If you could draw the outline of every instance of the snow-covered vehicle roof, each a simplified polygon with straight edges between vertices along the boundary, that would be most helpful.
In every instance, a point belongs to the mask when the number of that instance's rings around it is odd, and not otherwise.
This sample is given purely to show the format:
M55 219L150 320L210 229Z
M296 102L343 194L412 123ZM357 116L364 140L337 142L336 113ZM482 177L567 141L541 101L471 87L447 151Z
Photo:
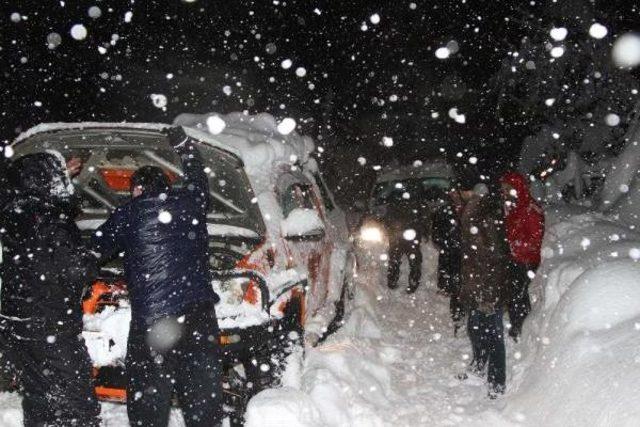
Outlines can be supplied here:
M188 135L233 152L242 159L249 175L256 175L278 163L305 163L314 149L314 144L312 138L301 136L294 130L284 135L278 129L278 123L272 115L265 113L250 115L239 112L223 115L215 113L199 114L180 114L174 121L174 125L184 126ZM217 124L211 126L211 119Z

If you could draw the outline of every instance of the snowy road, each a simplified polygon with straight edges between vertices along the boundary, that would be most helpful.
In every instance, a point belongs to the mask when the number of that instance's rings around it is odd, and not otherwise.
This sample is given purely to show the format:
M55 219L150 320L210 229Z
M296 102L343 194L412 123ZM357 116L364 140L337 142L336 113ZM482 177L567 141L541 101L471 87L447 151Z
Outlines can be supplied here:
M432 252L428 250L423 269L423 283L414 295L408 295L401 289L389 291L374 272L366 272L359 280L359 291L354 310L344 327L319 347L309 350L302 366L292 363L284 377L285 389L265 391L252 401L248 414L248 425L252 427L286 425L321 426L364 426L469 425L478 420L478 412L484 412L483 418L488 415L487 410L498 409L504 405L504 400L488 401L484 382L476 378L463 382L455 378L470 361L470 345L463 328L455 338L448 310L448 298L437 293L433 273L435 264Z

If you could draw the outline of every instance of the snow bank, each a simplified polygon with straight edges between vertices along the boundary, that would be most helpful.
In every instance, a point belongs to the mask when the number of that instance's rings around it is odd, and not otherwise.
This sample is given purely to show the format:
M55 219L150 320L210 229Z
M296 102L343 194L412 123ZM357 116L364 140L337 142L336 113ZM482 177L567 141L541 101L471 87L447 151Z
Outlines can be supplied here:
M21 405L22 400L19 394L15 393L0 393L0 426L7 427L19 427L23 426L23 417Z
M598 214L580 214L552 219L546 233L543 248L543 262L531 288L535 307L525 325L521 352L525 359L519 362L515 357L507 364L512 367L512 380L506 407L502 414L507 419L524 425L571 426L594 425L600 426L619 425L636 425L640 419L640 397L637 392L640 381L640 267L640 234L633 231Z
M249 402L246 419L246 427L283 426L315 427L320 426L368 426L407 425L396 421L407 413L418 413L424 415L421 403L402 397L403 387L397 380L400 364L413 367L424 362L425 355L415 351L405 355L398 343L416 337L417 341L427 343L434 330L424 331L419 319L413 319L418 302L408 309L405 292L392 292L381 286L379 270L373 269L359 274L355 300L343 327L318 347L305 349L305 359L289 360L283 378L283 388L265 390L257 395ZM430 245L425 245L424 278L433 279L432 273L435 263L434 250ZM404 262L401 269L401 280L408 280L408 265ZM390 306L400 308L389 313L398 314L400 319L384 316ZM427 300L433 299L436 289L422 290ZM410 371L403 371L402 376L411 377ZM448 323L448 315L438 316ZM416 330L406 331L415 323ZM432 324L423 315L424 323ZM425 388L432 389L430 382ZM418 422L424 426L428 422Z
M397 397L392 388L392 382L384 352L379 352L371 340L379 338L381 333L373 312L376 297L366 292L361 292L357 294L356 306L346 329L341 331L340 337L333 337L321 346L306 349L306 356L303 362L293 363L289 361L284 376L284 388L265 390L251 400L247 412L246 427L290 425L304 427L329 426L385 426L385 412L393 410L392 402Z

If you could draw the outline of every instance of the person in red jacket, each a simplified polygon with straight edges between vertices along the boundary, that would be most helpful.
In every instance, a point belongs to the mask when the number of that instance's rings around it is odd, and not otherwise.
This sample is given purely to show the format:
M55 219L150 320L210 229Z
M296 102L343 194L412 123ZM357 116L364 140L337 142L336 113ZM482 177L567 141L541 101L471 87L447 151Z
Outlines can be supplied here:
M505 214L505 227L511 255L510 265L511 279L513 286L508 308L511 325L509 335L517 341L522 329L523 322L531 310L531 305L528 290L528 286L540 262L540 255L545 223L543 210L535 201L530 194L526 178L517 172L509 171L502 176L500 180Z

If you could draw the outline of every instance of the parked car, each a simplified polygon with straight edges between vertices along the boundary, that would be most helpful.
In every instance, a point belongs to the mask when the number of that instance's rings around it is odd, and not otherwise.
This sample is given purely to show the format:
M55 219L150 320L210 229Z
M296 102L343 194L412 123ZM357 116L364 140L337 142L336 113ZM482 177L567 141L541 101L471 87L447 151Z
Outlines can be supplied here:
M363 265L384 265L387 258L389 232L385 225L385 216L390 205L399 203L405 198L410 198L417 201L426 212L425 218L428 218L443 201L444 194L452 187L454 175L452 167L443 160L432 160L434 161L417 162L412 165L383 169L378 175L370 194L368 203L360 203L361 217L353 237L357 250L359 263ZM426 229L430 229L430 224L425 224Z
M336 205L312 155L314 148L313 141L294 132L284 136L278 133L275 120L268 114L253 116L235 113L228 115L182 115L175 120L197 144L208 173L212 201L207 225L213 286L222 299L216 307L221 332L220 343L224 348L225 388L228 406L235 408L238 421L248 399L258 391L273 384L288 349L306 335L314 342L336 327L344 313L345 299L350 296L355 263L343 213ZM39 125L20 136L13 145L15 157L50 149L59 150L66 158L81 157L85 166L73 182L82 198L82 211L76 222L87 239L117 206L128 200L130 178L135 170L144 165L161 166L174 185L180 186L182 173L178 157L161 132L167 125L139 123L57 123ZM84 335L95 369L97 395L102 400L125 401L124 363L130 311L121 263L117 260L104 268L84 299ZM211 133L206 123L212 116L224 123L224 131Z

